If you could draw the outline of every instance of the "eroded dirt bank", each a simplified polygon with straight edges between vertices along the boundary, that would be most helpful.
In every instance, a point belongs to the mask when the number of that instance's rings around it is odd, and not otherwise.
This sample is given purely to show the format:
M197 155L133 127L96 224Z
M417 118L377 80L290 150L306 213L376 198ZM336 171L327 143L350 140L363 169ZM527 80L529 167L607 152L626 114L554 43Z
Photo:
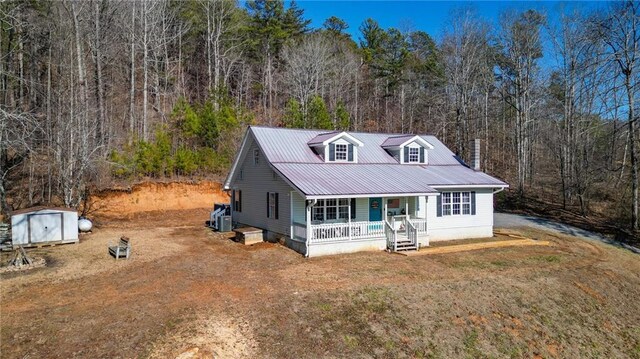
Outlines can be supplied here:
M186 210L204 208L212 208L214 203L221 202L229 202L229 196L223 191L221 183L210 181L202 181L197 183L177 182L146 182L134 185L130 188L105 190L92 196L89 205L89 216L103 218L130 218L138 214L148 212Z

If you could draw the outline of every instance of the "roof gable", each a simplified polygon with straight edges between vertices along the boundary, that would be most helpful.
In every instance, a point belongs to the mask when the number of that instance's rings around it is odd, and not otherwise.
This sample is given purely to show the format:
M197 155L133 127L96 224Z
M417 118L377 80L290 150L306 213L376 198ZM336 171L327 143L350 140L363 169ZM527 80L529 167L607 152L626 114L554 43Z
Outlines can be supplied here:
M430 149L434 149L434 146L432 145L422 137L415 135L402 135L400 136L396 136L388 137L381 145L382 147L387 148L398 148L403 147L413 142L417 143L423 147Z
M353 136L346 132L341 132L333 131L335 132L323 133L318 135L309 141L307 145L315 147L318 146L325 146L332 142L333 142L341 138L354 145L359 147L364 145L363 143Z

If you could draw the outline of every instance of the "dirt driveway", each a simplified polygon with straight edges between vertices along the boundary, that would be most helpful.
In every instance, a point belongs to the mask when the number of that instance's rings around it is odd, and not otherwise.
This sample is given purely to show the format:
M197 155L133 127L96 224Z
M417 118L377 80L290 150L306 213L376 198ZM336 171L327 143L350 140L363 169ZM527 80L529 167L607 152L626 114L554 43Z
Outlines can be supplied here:
M274 358L362 357L373 358L426 357L640 357L640 255L603 244L530 230L521 233L535 239L551 240L552 246L508 247L468 252L408 257L379 252L362 253L307 259L275 243L246 247L230 241L227 235L215 234L202 226L207 210L191 211L148 213L125 220L103 221L93 234L83 237L81 243L29 251L34 255L47 258L48 267L1 275L0 357L7 358L99 358L169 357ZM124 234L133 240L133 256L129 261L116 261L106 255L106 245Z

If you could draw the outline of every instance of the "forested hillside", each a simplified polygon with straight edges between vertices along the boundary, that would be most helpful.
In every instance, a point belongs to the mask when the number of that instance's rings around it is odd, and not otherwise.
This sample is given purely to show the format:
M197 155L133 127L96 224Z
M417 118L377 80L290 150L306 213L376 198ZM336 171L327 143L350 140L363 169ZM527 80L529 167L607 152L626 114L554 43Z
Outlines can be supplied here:
M116 181L133 181L143 178L165 178L224 175L239 145L243 131L248 124L361 131L435 134L463 158L468 158L470 140L482 139L482 169L511 183L511 194L553 202L577 214L612 219L621 227L638 228L638 152L637 105L640 40L640 4L633 2L614 2L596 12L582 10L578 3L548 15L534 10L516 11L505 8L498 27L483 19L470 7L451 13L443 34L428 34L410 26L383 28L372 18L359 25L357 39L347 34L348 23L336 17L327 18L322 28L312 28L302 9L294 2L256 0L243 2L195 0L189 1L158 0L26 1L0 2L0 198L2 211L51 202L77 207L93 189L107 187Z

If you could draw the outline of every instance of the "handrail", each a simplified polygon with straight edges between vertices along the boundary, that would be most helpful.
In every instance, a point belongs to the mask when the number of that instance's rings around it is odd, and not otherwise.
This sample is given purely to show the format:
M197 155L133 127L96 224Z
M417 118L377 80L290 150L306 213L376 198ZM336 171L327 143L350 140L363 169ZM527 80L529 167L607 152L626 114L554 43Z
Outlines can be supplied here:
M407 218L406 225L406 229L407 237L416 248L417 250L418 244L418 231L416 226L408 219Z
M387 248L391 249L395 252L397 249L397 232L387 220L385 220L385 235L387 239Z

